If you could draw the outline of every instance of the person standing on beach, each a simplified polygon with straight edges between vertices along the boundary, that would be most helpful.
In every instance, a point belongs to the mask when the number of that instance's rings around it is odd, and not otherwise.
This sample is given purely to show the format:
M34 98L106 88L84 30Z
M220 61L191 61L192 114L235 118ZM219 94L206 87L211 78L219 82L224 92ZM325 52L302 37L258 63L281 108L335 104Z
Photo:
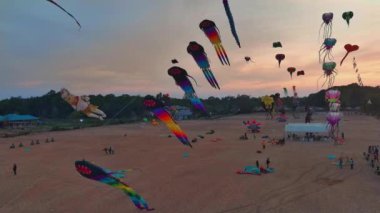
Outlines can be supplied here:
M341 156L339 159L339 163L338 164L340 169L344 168L343 167L343 160Z
M260 161L256 160L256 167L259 168L259 162Z
M349 160L351 170L355 169L354 168L354 162L352 158L351 157L350 162Z
M267 158L266 163L267 168L271 167L270 166L270 160L271 159Z
M17 175L17 165L15 163L13 166L13 174L16 175Z

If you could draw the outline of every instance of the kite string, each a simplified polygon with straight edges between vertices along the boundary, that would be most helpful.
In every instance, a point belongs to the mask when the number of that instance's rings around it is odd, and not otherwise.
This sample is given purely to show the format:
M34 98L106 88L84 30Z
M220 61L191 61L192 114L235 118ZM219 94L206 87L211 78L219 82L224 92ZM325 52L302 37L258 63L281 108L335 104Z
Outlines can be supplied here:
M103 124L104 125L110 124L108 123L112 120L122 112L129 106L137 99L137 96L136 96L129 102L120 110L114 115L109 119L106 120L108 121Z

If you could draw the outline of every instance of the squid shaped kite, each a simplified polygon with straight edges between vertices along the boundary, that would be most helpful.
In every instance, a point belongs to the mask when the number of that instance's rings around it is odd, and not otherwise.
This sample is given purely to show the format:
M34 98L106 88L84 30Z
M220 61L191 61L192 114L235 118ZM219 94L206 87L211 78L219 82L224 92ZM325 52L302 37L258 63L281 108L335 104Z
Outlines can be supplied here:
M45 0L53 4L59 8L73 19L74 19L76 23L79 27L80 28L81 28L81 24L79 22L71 13L66 10L61 6L53 0Z
M297 70L296 69L295 67L289 67L288 66L287 71L290 75L292 79L292 77L293 73Z
M159 119L164 123L167 125L167 126L176 137L185 145L192 147L192 146L189 141L187 136L179 126L174 120L169 112L164 109L164 104L160 101L149 95L144 98L144 106L148 109Z
M97 118L101 120L103 120L107 117L105 113L97 108L99 107L90 103L90 98L87 96L76 96L70 93L67 89L64 88L60 90L61 95L62 99L63 99L69 104L70 104L72 108L83 113L88 117Z
M332 26L333 16L334 16L332 12L328 12L330 13L323 13L322 18L323 21L321 25L319 31L319 35L322 28L323 26L323 39L325 39L331 37L332 31Z
M335 38L326 38L320 48L319 53L319 61L321 64L321 61L325 62L327 57L330 60L332 60L332 54L331 56L332 49L335 45L337 41Z
M228 18L231 30L232 33L238 46L239 46L240 49L241 47L240 42L236 29L234 21L230 8L228 0L223 0L223 4Z
M354 15L355 14L351 11L347 11L343 13L342 12L342 17L346 22L348 26L349 26L351 18L352 19Z
M221 43L221 37L219 33L219 31L214 22L209 20L203 20L199 25L200 28L205 34L213 45L215 49L219 59L223 66L224 65L230 65L230 63L227 55L224 48Z
M79 173L81 175L86 178L104 183L113 187L121 190L130 197L131 200L138 209L143 210L147 210L149 211L154 209L149 208L147 202L133 189L128 185L119 179L124 177L124 171L115 171L115 172L102 168L82 159L81 161L75 161L75 165L76 169Z
M174 79L177 85L181 87L181 89L185 92L185 96L190 99L191 102L195 108L206 113L207 113L205 108L203 104L199 98L197 96L193 86L191 82L188 77L192 78L195 82L196 82L194 78L192 76L188 75L187 71L179 67L175 66L172 66L168 71L168 75L172 76Z
M191 55L192 55L194 59L200 68L202 69L203 73L210 84L213 87L217 89L221 89L220 88L210 68L210 64L206 54L203 47L201 45L194 41L191 41L188 46L187 48L187 52Z

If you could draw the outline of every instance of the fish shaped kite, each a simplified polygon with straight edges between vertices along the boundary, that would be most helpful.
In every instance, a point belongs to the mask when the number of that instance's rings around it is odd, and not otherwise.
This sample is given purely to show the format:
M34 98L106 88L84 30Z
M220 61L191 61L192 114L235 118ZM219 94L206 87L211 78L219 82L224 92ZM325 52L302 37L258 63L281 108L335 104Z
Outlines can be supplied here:
M210 68L210 64L206 54L203 47L201 45L194 41L191 41L188 46L187 48L187 52L191 55L192 55L194 59L200 68L202 69L203 73L210 84L213 87L217 89L221 89L220 88Z
M83 113L88 117L97 118L101 120L103 120L107 117L105 113L97 108L99 107L90 103L90 98L87 96L77 96L70 93L67 89L64 88L60 91L62 99L64 99L67 103L71 105L72 108Z
M169 112L164 109L164 104L160 101L149 95L144 98L144 106L148 109L159 119L164 123L167 125L167 126L171 131L184 145L192 147L192 146L189 141L187 136L179 126L174 120Z
M221 41L221 37L219 33L219 31L214 22L210 20L203 20L199 25L200 28L205 34L213 45L215 49L219 59L223 66L224 65L230 65L230 63L228 57L224 48L222 45Z
M133 189L128 185L119 179L124 177L124 171L115 171L115 172L102 168L87 161L82 160L80 161L75 161L75 165L76 169L79 173L81 175L86 178L104 183L113 187L121 190L130 197L131 200L138 209L143 210L147 210L149 211L154 209L149 208L147 202Z
M240 41L236 30L236 29L234 21L230 8L228 0L223 0L223 4L226 12L226 14L228 18L231 30L232 33L238 46L239 46L240 49L241 47Z
M191 102L195 108L206 113L207 113L205 108L203 104L199 98L197 96L193 86L191 82L188 77L192 78L195 82L196 82L194 78L192 76L188 75L187 71L179 67L175 66L172 66L168 71L168 75L172 76L174 79L177 85L180 86L185 93L185 96L190 99Z
M69 12L53 0L45 0L51 3L52 4L53 4L59 8L73 19L74 19L76 23L79 27L80 28L82 27L78 20Z

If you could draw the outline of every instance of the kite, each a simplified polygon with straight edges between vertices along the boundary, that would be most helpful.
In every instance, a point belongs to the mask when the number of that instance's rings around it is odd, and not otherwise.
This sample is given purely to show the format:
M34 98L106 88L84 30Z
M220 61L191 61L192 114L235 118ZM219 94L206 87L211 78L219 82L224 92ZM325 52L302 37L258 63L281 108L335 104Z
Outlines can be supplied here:
M291 77L291 79L293 74L296 70L296 68L292 67L288 67L287 69L287 73L288 71Z
M261 125L262 124L256 121L257 120L254 120L250 121L243 121L243 123L246 127L247 129L251 131L251 133L260 133Z
M305 73L302 69L301 71L297 71L297 76L305 75Z
M357 51L359 48L359 46L357 45L346 44L344 47L346 51L347 51L345 55L342 59L340 63L340 67L341 66L343 62L350 52Z
M319 31L319 35L322 28L323 26L323 38L325 39L331 37L332 31L332 27L333 13L331 12L327 13L323 13L322 18L323 21L321 25Z
M284 95L287 96L288 96L288 93L287 88L283 88L284 92Z
M292 88L293 92L292 103L293 117L296 118L297 118L296 113L297 109L299 105L299 103L298 94L296 90L296 86L293 86Z
M72 18L74 19L76 23L79 27L80 29L81 27L81 25L77 19L70 13L57 3L53 0L45 0L53 4L59 8Z
M173 59L172 58L171 63L174 64L178 63L178 60L177 59Z
M339 112L329 112L326 119L329 127L330 129L330 135L333 136L334 136L334 133L337 132L339 123L341 119L341 113Z
M199 25L200 28L205 34L213 45L215 49L219 59L223 66L224 65L230 65L230 63L227 55L224 48L221 43L221 37L219 33L219 31L214 22L209 20L203 20Z
M327 81L328 83L328 88L332 87L334 83L335 79L336 71L336 63L334 62L327 62L323 63L323 67L324 74L321 76L325 76L326 80L322 86L322 88Z
M194 59L200 68L202 69L203 73L210 84L213 87L217 89L221 89L220 88L210 68L210 64L206 54L203 47L201 45L194 41L193 41L191 42L190 42L187 48L187 52L191 55L192 55Z
M281 42L277 41L279 42L273 42L273 48L282 48L282 46Z
M348 26L349 26L351 18L352 19L354 15L355 14L351 11L347 11L342 14L342 18L347 22Z
M98 106L96 106L90 103L90 98L87 96L76 96L70 93L67 89L64 88L60 90L61 95L62 99L63 99L69 104L70 104L72 108L83 113L88 117L97 118L101 120L105 120L103 119L106 118L106 114L102 111L98 109Z
M164 104L160 101L149 95L144 98L144 106L148 109L159 119L164 123L167 125L167 126L176 137L185 145L192 147L192 146L189 141L187 136L182 130L172 117L169 112L164 109Z
M168 71L168 75L173 77L177 85L181 87L181 89L185 92L185 96L189 99L195 108L206 113L207 113L205 108L203 104L199 98L198 98L191 82L188 77L192 78L195 82L196 82L192 76L188 75L187 71L179 67L175 66L172 66Z
M276 56L275 57L278 62L280 68L281 61L285 59L285 55L283 54L276 54Z
M244 58L247 63L250 62L254 63L250 57L248 56L247 56Z
M149 208L147 202L133 189L128 185L119 179L124 177L124 171L111 171L107 169L102 168L84 160L80 161L75 161L75 165L76 169L79 173L81 175L86 178L104 183L113 187L121 190L130 197L131 201L133 202L135 206L141 210L147 210L149 211L154 209Z
M240 49L241 47L240 42L236 29L234 21L230 8L228 0L223 0L223 4L228 18L231 30L232 33L238 46L239 46Z
M341 102L339 101L341 94L342 93L338 90L330 90L326 91L325 95L325 99L326 99L328 103L337 103Z
M320 48L319 53L319 61L321 64L321 54L323 57L323 62L325 62L327 56L330 61L332 57L331 53L332 49L335 45L337 41L335 38L326 38Z
M273 97L276 108L277 111L284 115L285 113L284 103L283 102L281 98L279 93L276 93Z
M357 65L355 57L353 57L353 69L354 67L356 74L357 72L357 77L359 86L364 86L361 78L359 72L359 68L358 70Z
M263 108L266 112L267 114L266 113L266 117L268 120L270 115L271 119L273 119L273 114L274 102L274 98L270 96L267 95L260 98L261 99L261 103Z

